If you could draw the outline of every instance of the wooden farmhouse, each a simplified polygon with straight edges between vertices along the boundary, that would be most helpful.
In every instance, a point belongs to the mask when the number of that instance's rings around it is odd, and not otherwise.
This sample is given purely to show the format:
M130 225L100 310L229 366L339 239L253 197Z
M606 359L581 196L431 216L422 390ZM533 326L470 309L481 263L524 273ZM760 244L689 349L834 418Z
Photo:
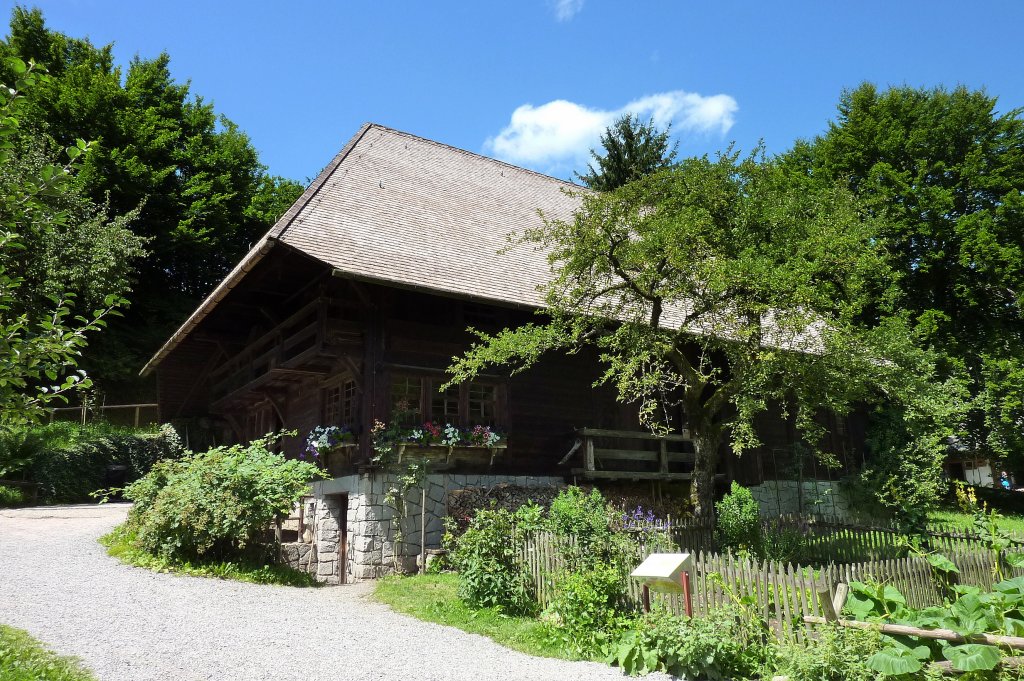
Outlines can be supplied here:
M563 191L574 185L502 162L374 124L367 124L347 143L298 200L190 316L143 369L158 376L160 419L186 424L191 442L238 442L286 428L299 432L281 445L289 456L302 455L307 434L317 426L347 426L353 440L324 455L331 479L314 484L313 496L303 509L305 528L294 557L329 583L374 577L414 560L421 548L439 547L448 494L453 490L506 483L527 487L580 482L641 485L663 495L684 491L690 468L684 414L679 414L677 433L660 439L641 429L635 408L617 402L611 390L592 386L601 369L594 355L550 356L537 367L512 377L498 372L440 392L451 358L464 352L473 338L465 329L497 330L531 321L543 302L537 289L551 274L544 255L527 246L508 247L507 235L539 224L538 210L551 217L569 218L577 202ZM794 456L794 425L780 418L764 418L761 431L765 444L759 451L724 459L722 481L736 479L753 488L769 512L794 511L815 503L839 504L833 483L844 471L826 471ZM372 427L398 418L415 427L427 421L464 427L485 426L502 436L495 446L404 447L406 457L429 452L431 464L424 495L411 493L409 515L399 519L383 498L394 474L373 462ZM856 424L839 423L832 449L848 462L859 438ZM395 525L409 523L396 543ZM426 511L421 519L419 505L425 495Z

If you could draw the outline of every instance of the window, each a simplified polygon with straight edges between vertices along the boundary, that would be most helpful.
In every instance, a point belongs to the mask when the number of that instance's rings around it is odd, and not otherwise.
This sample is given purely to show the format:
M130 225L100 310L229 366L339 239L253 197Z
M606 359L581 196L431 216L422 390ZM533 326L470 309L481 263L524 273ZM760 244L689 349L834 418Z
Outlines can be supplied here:
M451 386L443 392L439 393L435 392L431 404L431 418L434 420L458 423L460 419L460 390L459 386Z
M428 420L465 427L477 425L500 425L501 417L498 406L500 396L498 385L486 383L467 383L450 387L442 392L438 390L446 380L442 378L429 378L405 375L394 375L391 381L390 405L392 418L406 426L417 425Z
M394 376L391 385L390 398L391 414L401 423L407 425L416 424L423 421L423 415L422 394L424 381L421 377L403 376Z
M468 412L470 424L495 425L496 403L496 386L476 383L470 383L467 387L467 394Z
M324 399L324 423L328 425L340 425L354 426L358 418L358 397L355 380L347 380L325 390Z

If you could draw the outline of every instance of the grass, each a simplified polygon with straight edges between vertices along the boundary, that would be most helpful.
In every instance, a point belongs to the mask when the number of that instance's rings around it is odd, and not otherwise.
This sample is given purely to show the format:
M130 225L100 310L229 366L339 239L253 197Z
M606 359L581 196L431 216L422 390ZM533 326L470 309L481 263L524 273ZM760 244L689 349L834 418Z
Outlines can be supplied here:
M44 645L22 630L0 624L0 681L96 681L96 677L75 658L60 656L47 649Z
M390 606L395 610L421 620L454 627L470 633L483 635L508 648L536 656L577 660L557 642L549 640L540 621L527 617L508 616L493 608L477 609L465 604L457 595L458 576L453 574L438 574L404 577L388 577L377 581L375 596L377 600Z
M172 561L145 551L136 545L134 534L126 529L124 525L120 525L108 534L100 538L99 542L107 548L107 554L127 564L159 572L175 573L193 576L233 580L261 584L267 584L300 587L314 587L320 585L312 575L284 566L253 561L206 561L202 562L180 561Z
M974 530L974 517L970 514L958 511L931 511L929 515L929 521L947 524L958 528ZM1024 516L1004 514L999 523L1001 528L1019 535L1024 536Z

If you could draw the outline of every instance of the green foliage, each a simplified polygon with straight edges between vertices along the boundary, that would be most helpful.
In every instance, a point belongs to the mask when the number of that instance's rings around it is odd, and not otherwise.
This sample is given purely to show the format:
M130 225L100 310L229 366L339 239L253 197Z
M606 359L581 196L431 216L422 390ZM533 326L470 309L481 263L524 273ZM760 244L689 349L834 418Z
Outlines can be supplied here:
M269 449L279 436L269 435L248 444L214 448L202 453L189 453L180 460L161 461L145 476L127 487L123 495L134 503L127 522L129 530L136 534L136 547L161 558L180 562L197 559L234 560L245 556L264 558L268 545L266 534L274 521L286 517L300 497L308 490L310 481L324 474L314 465L305 461L289 460Z
M567 570L556 576L556 594L543 614L550 636L578 655L591 656L599 654L608 638L619 625L620 615L625 609L627 590L626 576L619 566L595 561L584 569Z
M1018 283L1024 278L1024 153L1024 120L1019 109L997 111L997 97L967 87L923 89L901 86L881 90L868 82L842 94L838 117L821 137L797 145L787 160L807 184L844 182L861 197L868 209L885 219L879 222L879 242L897 273L898 306L907 312L923 344L939 349L941 376L965 375L971 398L967 414L960 422L964 444L986 457L1023 457L1020 422L1024 414L1024 393L1020 389L1024 366L1024 296Z
M932 383L931 357L915 347L907 326L894 316L878 322L870 313L889 304L892 272L876 236L878 227L849 189L797 185L788 170L756 153L744 159L730 152L713 159L694 158L606 193L577 192L580 206L571 220L546 220L543 226L520 235L518 240L547 251L555 275L546 287L544 321L495 334L479 333L479 342L449 368L455 384L470 379L493 365L511 365L514 372L532 365L546 352L595 345L606 368L599 382L615 386L622 402L639 404L643 423L656 430L666 430L682 406L695 448L693 488L694 514L704 516L712 510L714 478L722 441L728 438L736 454L760 444L754 421L773 404L781 404L811 448L817 451L826 431L818 416L824 411L843 415L859 404L880 399L917 408L924 400L949 400L949 388Z
M76 169L92 147L82 140L72 140L66 151L67 163L41 160L24 168L15 162L15 139L26 118L26 95L51 82L37 65L14 58L1 65L9 72L0 76L5 85L0 90L0 274L0 309L5 313L0 320L0 432L10 432L41 420L47 405L55 400L66 400L69 393L92 384L78 366L79 359L87 343L86 336L104 326L107 318L123 300L105 291L98 309L87 315L72 313L72 295L49 284L49 288L33 288L26 278L34 274L31 267L26 269L22 264L40 261L21 253L40 240L57 239L72 218L60 201L68 192ZM45 302L41 301L42 294L55 294Z
M98 541L107 548L107 554L126 564L159 572L170 572L192 576L226 579L259 584L268 584L299 587L315 587L320 585L312 574L264 560L256 560L251 557L244 557L231 560L179 560L158 556L138 547L137 536L123 523Z
M465 533L456 540L456 547L452 557L452 565L459 573L459 596L471 606L486 608L498 608L513 615L525 615L537 612L532 582L519 557L519 550L525 540L527 529L534 520L534 513L531 509L519 514L503 509L484 509L477 512Z
M28 95L23 128L61 147L74 146L77 138L96 140L77 179L83 193L115 215L138 214L129 227L147 245L148 255L134 263L135 289L131 296L132 306L123 320L118 320L85 357L84 363L106 388L134 385L138 369L203 295L209 291L302 192L297 183L267 174L249 138L210 103L193 94L188 82L175 82L167 53L151 58L136 57L124 67L115 64L112 45L96 46L87 39L69 36L47 27L40 10L17 7L12 10L9 35L0 45L0 57L15 56L47 65L53 77ZM0 67L0 81L13 84L11 67Z
M588 187L598 191L613 190L635 180L670 166L675 158L678 144L669 147L669 129L659 130L654 126L653 119L642 124L638 117L626 114L618 118L602 135L600 140L604 152L603 156L591 149L591 154L598 167L588 164L588 173L576 176Z
M4 681L95 681L96 677L76 659L55 654L23 630L0 624L0 678Z
M891 585L851 583L851 592L844 609L847 614L857 619L872 622L888 622L928 629L949 629L966 638L967 642L957 643L906 636L892 636L880 634L880 646L866 659L866 665L885 678L916 674L925 670L929 662L948 660L956 671L978 674L967 678L993 679L1002 658L997 647L985 644L976 637L980 634L1006 634L1019 636L1024 630L1024 578L1019 577L997 583L991 592L984 592L977 587L955 586L955 599L943 605L916 610L909 608L903 595Z
M825 625L817 629L817 635L812 644L782 643L776 649L775 674L788 677L789 681L875 681L878 673L867 664L867 660L881 648L881 635L877 632L845 628L833 625Z
M691 619L663 614L655 614L637 619L629 628L625 628L606 648L607 662L620 666L629 675L645 674L655 671L664 671L684 679L706 679L710 681L727 681L756 678L765 667L770 665L773 649L765 641L766 626L753 614L741 609L727 607L709 612L705 617Z
M730 491L716 504L717 518L716 523L720 541L724 547L742 552L755 552L761 540L761 523L759 506L749 490L733 480Z
M600 491L595 488L588 493L576 486L569 486L560 492L550 505L548 513L550 529L561 537L572 537L579 548L578 553L594 556L595 551L599 553L608 549L612 534L610 523L610 511L606 502ZM595 559L601 559L599 554Z
M26 500L21 488L10 486L0 484L0 508L17 506L23 504Z
M147 473L158 460L180 457L183 450L180 438L172 426L166 424L155 430L138 430L99 423L86 425L70 422L56 422L47 425L0 434L0 477L23 478L38 484L40 502L47 503L72 503L89 501L93 493L109 484L105 482L108 465L124 466L126 481L136 480Z

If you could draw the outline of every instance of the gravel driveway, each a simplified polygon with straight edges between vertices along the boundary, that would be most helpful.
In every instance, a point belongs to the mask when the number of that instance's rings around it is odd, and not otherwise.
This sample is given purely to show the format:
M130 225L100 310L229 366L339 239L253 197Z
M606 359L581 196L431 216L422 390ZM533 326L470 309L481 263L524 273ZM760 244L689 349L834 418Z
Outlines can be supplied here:
M594 663L579 663L536 658L506 649L485 638L400 615L370 599L371 584L312 589L266 586L156 573L123 565L107 556L95 540L123 519L127 510L123 504L0 510L0 622L27 630L59 652L80 656L102 681L235 680L385 679L389 681L532 679L624 679L619 671Z

